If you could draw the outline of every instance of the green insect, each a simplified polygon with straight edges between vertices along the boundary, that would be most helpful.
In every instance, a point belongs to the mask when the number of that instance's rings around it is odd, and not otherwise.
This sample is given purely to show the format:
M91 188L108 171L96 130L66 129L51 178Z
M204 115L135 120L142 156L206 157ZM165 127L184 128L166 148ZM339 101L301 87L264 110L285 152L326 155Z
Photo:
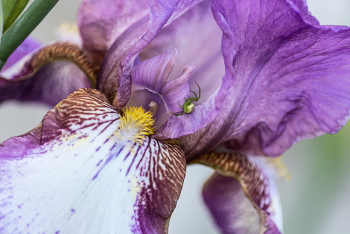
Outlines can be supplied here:
M183 113L178 114L174 113L173 114L173 115L178 116L185 114L189 114L190 113L195 109L195 104L194 106L193 101L198 101L200 98L201 90L197 82L195 82L197 85L199 89L199 93L197 98L197 94L193 91L189 90L195 95L195 98L193 97L188 96L188 98L185 98L185 102L182 107L182 104L181 106L178 100L178 102L180 107L184 110Z

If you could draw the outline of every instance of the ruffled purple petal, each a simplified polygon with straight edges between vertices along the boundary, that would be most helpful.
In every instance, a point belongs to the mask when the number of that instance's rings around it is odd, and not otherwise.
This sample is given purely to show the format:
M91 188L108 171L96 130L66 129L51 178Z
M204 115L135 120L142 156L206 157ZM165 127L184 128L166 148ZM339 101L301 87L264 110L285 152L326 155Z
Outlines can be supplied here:
M320 27L316 23L310 24L310 17L306 21L305 5L297 7L289 1L276 0L276 1L255 1L243 2L213 1L213 11L219 25L224 33L222 44L226 67L226 72L217 101L224 102L219 117L226 119L221 126L215 126L218 132L225 133L221 137L225 140L231 139L231 147L238 150L259 154L278 156L294 143L302 139L314 137L326 133L336 133L347 122L350 106L350 96L348 91L350 87L350 49L348 45L350 41L350 29ZM227 99L222 95L230 95ZM294 1L300 5L301 1Z
M316 17L313 16L308 10L308 8L306 0L290 0L291 4L291 7L296 7L297 9L297 11L299 11L305 22L306 22L315 26L319 25L319 22Z
M282 214L278 192L276 186L266 166L264 168L265 158L255 158L233 153L212 153L199 158L197 162L209 166L218 171L204 184L203 193L204 200L221 230L224 234L243 233L255 233L278 234L282 233Z
M155 136L160 139L175 138L190 134L207 125L215 119L217 112L213 99L221 84L221 81L225 71L223 58L221 50L221 42L222 32L215 21L211 9L211 1L203 1L188 11L169 25L162 29L156 37L140 54L141 60L174 47L178 49L179 56L172 73L169 78L174 80L174 76L181 72L183 68L189 64L194 64L196 68L189 79L190 89L198 94L198 89L196 82L198 83L201 89L201 97L199 101L194 103L196 107L195 111L190 114L179 116L174 116L169 119L162 128L157 131ZM181 105L184 100L180 100Z
M14 64L22 58L28 54L32 52L36 49L40 47L42 44L35 39L31 37L27 37L22 43L11 55L6 62L2 69L3 72L5 70Z
M190 64L197 66L189 81L191 90L197 90L198 88L195 81L199 84L202 90L202 94L198 104L200 104L207 100L221 85L221 80L224 74L224 63L221 48L221 42L222 32L215 21L211 8L211 1L205 0L193 7L170 24L163 28L146 48L142 50L139 56L143 60L151 58L170 49L176 48L179 55L175 64L173 72L170 75L170 80L174 80L183 70L183 69Z
M89 61L83 53L77 46L67 43L59 42L44 46L44 47L28 55L12 66L1 73L0 82L0 103L6 100L13 99L23 101L34 101L43 102L53 106L73 92L80 88L87 88L91 87L91 83L88 78L94 79L95 74L92 66Z
M214 122L192 135L190 149L184 149L188 158L194 158L213 149L218 145L226 141L230 141L227 145L240 152L278 156L293 144L300 140L317 136L326 133L337 133L349 118L350 100L350 29L345 27L323 27L312 21L313 17L308 13L305 5L300 1L295 1L298 6L289 1L282 0L262 1L214 1L213 3L214 16L223 32L222 49L225 60L225 72L222 85L215 99L215 108L220 110Z
M97 90L81 89L72 94L47 113L42 122L37 128L21 136L11 138L0 145L0 198L1 202L0 217L0 231L5 234L34 233L149 233L167 233L169 219L180 193L185 174L185 162L183 153L179 147L161 142L145 136L142 143L134 143L120 126L121 118L117 111L109 104L105 96Z
M159 0L157 1L151 1L149 15L142 18L136 22L122 35L118 39L112 46L108 52L102 64L98 79L98 88L104 92L113 105L119 109L125 106L129 100L131 89L131 78L130 74L135 56L152 41L157 34L163 27L166 23L170 24L174 20L199 2L201 0L184 1L180 0L168 1Z

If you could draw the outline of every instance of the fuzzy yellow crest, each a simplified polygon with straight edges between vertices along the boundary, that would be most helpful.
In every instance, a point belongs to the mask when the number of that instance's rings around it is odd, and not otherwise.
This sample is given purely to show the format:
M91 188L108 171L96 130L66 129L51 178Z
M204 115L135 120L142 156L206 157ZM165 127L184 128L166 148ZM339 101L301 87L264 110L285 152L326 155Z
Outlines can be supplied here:
M67 22L63 22L55 29L54 30L55 35L59 38L58 39L75 43L79 45L82 43L79 32L78 26L74 23Z
M281 178L285 180L290 180L290 175L288 170L286 166L283 164L281 156L280 156L276 158L267 158L268 165L269 164L270 164L277 175Z
M147 111L141 107L126 107L120 120L119 130L115 134L119 139L124 140L128 140L134 143L141 144L145 137L154 133L154 126L155 121L154 120L151 112Z

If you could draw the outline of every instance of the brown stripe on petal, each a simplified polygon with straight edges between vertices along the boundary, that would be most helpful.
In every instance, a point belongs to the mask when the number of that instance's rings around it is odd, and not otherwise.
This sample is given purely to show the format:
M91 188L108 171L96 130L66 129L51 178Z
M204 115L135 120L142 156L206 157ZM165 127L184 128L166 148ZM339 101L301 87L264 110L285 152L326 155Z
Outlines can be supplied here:
M259 214L260 218L260 229L259 233L268 233L272 228L275 229L270 219L271 214L272 204L272 200L269 182L269 179L260 166L252 157L237 153L220 152L212 152L204 155L190 163L197 163L208 166L214 169L219 173L228 177L233 177L239 181L245 194Z
M153 233L167 233L171 215L175 207L181 191L185 176L186 168L186 161L182 149L177 146L165 143L149 138L149 142L142 145L140 150L144 152L141 160L138 162L137 169L141 171L140 176L140 180L143 185L140 191L136 205L137 209L135 216L139 225L134 227L136 233L150 234ZM137 157L135 161L139 160Z
M44 47L39 51L35 54L31 60L31 64L34 72L44 65L52 62L58 60L67 60L75 64L86 74L89 79L91 83L92 87L96 87L96 80L98 71L97 67L92 65L92 64L88 58L78 46L67 42L56 42L58 43L51 44Z
M92 131L102 124L111 124L119 119L120 117L117 111L109 103L104 94L97 90L93 89L79 89L60 102L51 110L47 113L42 122L42 129L41 144L61 137L63 134L74 134L79 131L85 129L91 129Z

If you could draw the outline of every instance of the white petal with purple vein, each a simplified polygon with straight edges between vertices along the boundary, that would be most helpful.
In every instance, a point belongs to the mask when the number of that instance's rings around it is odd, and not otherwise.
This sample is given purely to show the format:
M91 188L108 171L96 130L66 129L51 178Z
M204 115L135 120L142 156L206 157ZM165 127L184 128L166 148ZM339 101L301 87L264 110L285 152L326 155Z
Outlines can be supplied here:
M73 112L63 119L70 119L69 129L57 129L62 133L60 137L49 141L36 148L27 151L25 155L19 156L8 156L4 150L22 137L12 138L12 143L3 143L0 148L0 232L5 234L30 233L82 233L86 234L107 233L157 233L167 228L167 222L175 206L181 189L185 171L185 161L181 150L177 147L146 137L141 145L120 141L115 134L118 129L120 121L119 115L107 105L94 109L95 118L91 118L88 108L82 109L80 115L74 116ZM59 105L44 118L42 126L42 135L50 133L45 127L45 123L52 113L60 117L64 114L65 105ZM85 97L80 104L92 104L91 100ZM92 98L96 103L102 100Z

